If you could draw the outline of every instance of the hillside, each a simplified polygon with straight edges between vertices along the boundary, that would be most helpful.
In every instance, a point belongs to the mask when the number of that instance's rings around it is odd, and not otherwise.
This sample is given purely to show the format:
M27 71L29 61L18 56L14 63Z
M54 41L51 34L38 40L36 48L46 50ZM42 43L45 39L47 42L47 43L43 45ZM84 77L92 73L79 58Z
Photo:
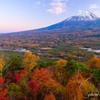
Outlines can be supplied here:
M37 54L41 55L43 57L49 57L53 59L56 58L56 59L61 58L65 58L70 59L68 58L74 59L78 59L81 55L81 58L88 59L92 56L94 55L92 54L100 55L100 53L93 52L89 52L85 50L84 51L82 54L83 50L80 50L80 48L91 48L94 50L100 50L100 18L98 17L94 14L90 12L86 11L85 11L75 16L73 16L61 22L44 28L33 30L26 31L20 32L15 32L7 34L4 34L0 35L0 48L4 48L12 50L21 49L25 49L30 50ZM78 49L78 53L77 51Z

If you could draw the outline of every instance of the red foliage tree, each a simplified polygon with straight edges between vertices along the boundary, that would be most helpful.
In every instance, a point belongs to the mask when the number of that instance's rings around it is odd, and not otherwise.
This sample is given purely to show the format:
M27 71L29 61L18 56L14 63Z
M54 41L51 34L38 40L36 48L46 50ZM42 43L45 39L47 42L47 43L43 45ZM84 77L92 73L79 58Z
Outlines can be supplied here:
M4 89L0 88L0 100L10 100L9 97L6 96L7 92L7 89L6 88Z
M21 71L17 73L15 73L15 81L18 83L23 77L27 75L27 73L24 69L23 71Z
M28 88L28 89L32 95L32 98L35 100L37 100L37 94L39 87L39 85L36 81L32 80L30 81L29 81L27 86Z
M4 79L2 78L0 78L0 83L4 83Z

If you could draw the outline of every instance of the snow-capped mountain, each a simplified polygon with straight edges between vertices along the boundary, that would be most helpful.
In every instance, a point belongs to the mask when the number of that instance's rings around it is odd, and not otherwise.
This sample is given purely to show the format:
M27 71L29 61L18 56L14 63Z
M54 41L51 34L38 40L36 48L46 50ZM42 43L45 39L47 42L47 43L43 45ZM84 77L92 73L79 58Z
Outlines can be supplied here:
M68 18L63 21L56 24L54 24L50 26L44 28L38 29L38 31L41 30L39 31L44 30L58 30L63 28L67 30L70 30L72 27L74 29L78 27L79 28L88 28L92 26L96 27L100 27L100 18L91 12L87 11L80 11L77 15L73 16L72 16Z
M94 14L92 12L86 11L79 11L78 15L74 16L71 17L66 20L69 21L90 21L98 19L100 17L98 17Z
M62 34L64 33L69 34L69 33L71 34L76 33L74 34L78 33L77 34L85 35L83 34L87 35L91 33L92 34L100 34L100 18L96 16L96 15L91 12L87 11L80 11L77 15L70 17L56 24L51 25L47 27L42 28L28 31L24 31L23 33L50 33L48 34L53 33Z

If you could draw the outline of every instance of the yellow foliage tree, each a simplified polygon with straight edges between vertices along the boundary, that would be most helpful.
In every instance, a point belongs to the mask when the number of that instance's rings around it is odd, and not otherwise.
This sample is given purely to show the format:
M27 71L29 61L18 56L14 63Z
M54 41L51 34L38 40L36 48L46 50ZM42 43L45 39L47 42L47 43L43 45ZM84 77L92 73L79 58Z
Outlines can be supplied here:
M58 60L55 66L55 68L60 69L61 67L61 69L66 66L67 62L66 60L61 59L59 60Z
M58 60L54 67L55 69L55 74L56 80L63 84L64 83L66 83L68 75L68 74L65 68L67 64L67 61L62 59L61 59L59 60Z
M33 52L28 51L30 52L26 52L23 60L23 65L22 66L27 72L31 72L31 70L38 64L36 63L39 58L39 57L33 54L31 53Z
M86 88L85 92L83 88L82 91L82 92L85 97L88 96L88 93L94 93L99 94L99 92L97 88L96 89L95 85L90 82L87 81Z
M2 78L2 71L4 66L4 62L1 58L0 61L0 69L1 73L0 75Z

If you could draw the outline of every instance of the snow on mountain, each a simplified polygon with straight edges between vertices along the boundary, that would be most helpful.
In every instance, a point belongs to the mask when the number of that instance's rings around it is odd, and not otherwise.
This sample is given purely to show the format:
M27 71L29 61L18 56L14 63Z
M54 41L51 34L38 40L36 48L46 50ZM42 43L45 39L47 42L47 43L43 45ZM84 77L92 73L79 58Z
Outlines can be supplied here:
M67 21L90 21L98 19L100 17L98 17L94 14L92 12L86 11L79 11L78 15L74 16L68 18Z
M57 33L62 33L65 32L63 33L75 32L79 32L79 34L81 30L83 31L88 30L92 32L97 34L100 33L100 18L96 16L96 15L91 12L87 11L80 11L77 15L73 16L62 21L58 23L45 27L33 30L25 31L22 33L33 33L31 32L36 33L54 33L54 31L56 32L57 30ZM85 33L86 35L86 32Z
M73 16L70 17L60 22L46 27L35 30L36 31L42 31L57 30L68 30L66 31L70 30L71 32L72 28L74 32L74 30L87 29L91 29L91 27L94 28L99 29L100 27L100 18L96 16L96 15L91 12L87 11L80 11L77 15Z

